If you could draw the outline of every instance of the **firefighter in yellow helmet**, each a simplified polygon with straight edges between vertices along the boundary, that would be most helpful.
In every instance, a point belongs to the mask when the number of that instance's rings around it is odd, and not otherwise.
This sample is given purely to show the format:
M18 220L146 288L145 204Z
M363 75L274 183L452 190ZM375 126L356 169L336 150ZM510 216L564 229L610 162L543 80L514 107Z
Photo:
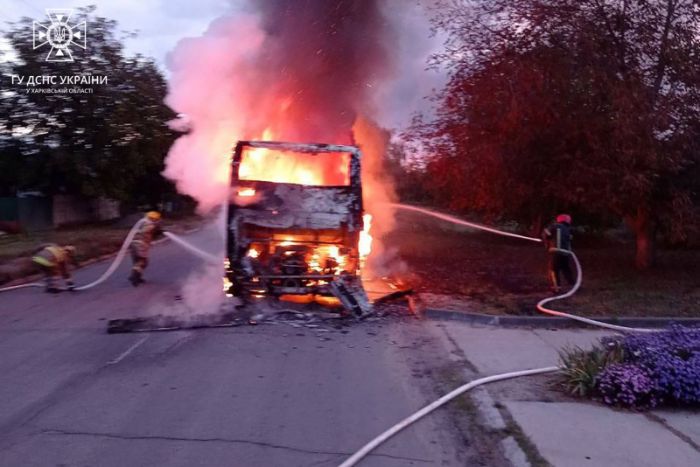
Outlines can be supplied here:
M162 230L160 226L161 214L156 211L151 211L146 214L143 223L134 237L130 245L130 249L133 265L129 279L133 286L137 286L144 282L143 277L143 272L148 264L148 257L151 244L153 240L162 234Z
M44 276L46 286L45 291L49 293L57 293L61 291L58 285L59 276L63 278L68 290L74 291L74 284L69 269L69 263L75 264L75 247L69 245L61 246L54 244L46 244L38 248L33 254L32 261Z

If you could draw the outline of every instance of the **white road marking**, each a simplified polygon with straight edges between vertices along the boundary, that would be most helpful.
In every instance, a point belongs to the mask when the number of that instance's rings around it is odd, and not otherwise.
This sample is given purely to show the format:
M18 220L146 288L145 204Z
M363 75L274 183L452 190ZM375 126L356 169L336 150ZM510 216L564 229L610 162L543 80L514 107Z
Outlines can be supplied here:
M127 349L121 354L112 360L107 363L107 365L112 365L118 363L125 358L132 352L141 345L147 340L149 336L145 336L131 346Z

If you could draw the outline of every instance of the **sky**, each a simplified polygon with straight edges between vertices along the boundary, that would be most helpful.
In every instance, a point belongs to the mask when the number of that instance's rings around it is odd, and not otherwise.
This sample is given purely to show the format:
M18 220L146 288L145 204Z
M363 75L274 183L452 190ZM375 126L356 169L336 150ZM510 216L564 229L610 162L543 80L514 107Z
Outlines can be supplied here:
M4 23L14 21L25 16L38 21L46 21L45 10L49 8L75 8L93 4L97 6L97 14L117 21L123 31L138 31L138 37L127 41L127 50L155 58L163 68L167 54L181 38L201 35L213 19L231 10L231 3L227 0L74 0L0 0L0 22Z
M46 21L46 8L75 8L93 4L97 6L97 14L117 21L121 30L138 32L138 37L126 41L126 51L154 58L167 75L167 56L182 38L200 36L213 20L225 14L243 10L243 0L0 0L0 30L8 23L25 16L40 21ZM389 128L402 128L406 126L414 113L429 108L425 98L433 88L440 87L444 82L444 76L433 71L425 71L426 62L429 55L438 49L442 41L429 35L429 24L424 10L417 6L417 0L387 0L387 11L398 30L396 47L397 61L396 78L382 88L382 99L386 104L378 116L381 124ZM0 38L0 49L7 49L7 43Z

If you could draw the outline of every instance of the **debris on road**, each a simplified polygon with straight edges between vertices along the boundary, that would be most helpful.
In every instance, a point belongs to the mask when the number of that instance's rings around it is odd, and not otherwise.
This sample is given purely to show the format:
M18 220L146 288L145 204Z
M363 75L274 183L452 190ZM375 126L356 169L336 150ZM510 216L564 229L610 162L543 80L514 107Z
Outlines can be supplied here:
M171 331L185 329L190 329L220 327L228 327L241 326L247 322L234 313L229 312L220 314L196 314L185 318L177 316L157 315L148 317L125 319L114 319L108 321L107 334L138 332L165 331Z
M144 317L108 320L107 330L108 334L142 332L174 331L188 329L216 328L266 324L280 324L299 329L304 328L319 333L343 329L364 322L377 322L394 317L401 318L411 316L407 301L399 300L380 303L374 306L374 311L371 315L360 318L353 315L328 311L316 304L308 304L288 303L270 299L263 299L255 303L255 308L243 307L212 314L172 315L161 314Z

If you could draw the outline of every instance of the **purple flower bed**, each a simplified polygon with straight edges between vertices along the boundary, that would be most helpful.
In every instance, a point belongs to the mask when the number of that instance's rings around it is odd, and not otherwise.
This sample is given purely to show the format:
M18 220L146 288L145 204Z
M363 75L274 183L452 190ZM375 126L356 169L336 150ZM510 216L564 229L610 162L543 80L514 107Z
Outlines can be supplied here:
M628 335L615 342L608 341L606 345L620 345L624 352L624 360L622 364L610 365L601 372L597 381L597 388L604 401L609 404L644 408L653 407L662 402L671 404L694 405L700 404L700 328L684 328L680 326L673 326L669 330L656 333Z
M660 402L657 395L656 385L650 373L645 368L629 363L609 365L599 376L597 383L597 388L604 402L610 405L616 405L643 408L653 408Z

